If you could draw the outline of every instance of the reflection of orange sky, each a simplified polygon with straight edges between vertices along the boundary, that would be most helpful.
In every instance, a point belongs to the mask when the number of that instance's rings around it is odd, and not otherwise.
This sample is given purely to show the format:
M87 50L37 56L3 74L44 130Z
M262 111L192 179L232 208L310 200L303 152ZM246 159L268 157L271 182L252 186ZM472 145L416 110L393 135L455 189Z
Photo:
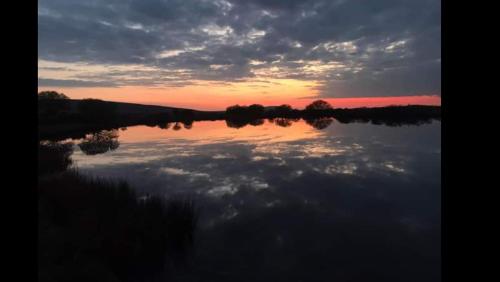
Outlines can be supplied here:
M304 98L318 96L318 91L313 88L317 86L316 82L283 79L267 81L243 82L228 84L216 84L212 82L201 82L197 81L195 85L181 87L159 88L137 87L97 88L56 88L39 87L38 91L55 90L64 93L72 99L94 98L111 101L180 107L202 110L223 110L228 106L236 104L245 105L256 103L268 106L288 104L296 108L303 108L316 98ZM432 105L441 105L441 100L439 96L404 96L400 97L373 97L351 98L326 98L334 107L346 108L359 107L373 107L391 105L405 105L409 104Z
M169 141L176 139L188 140L198 144L213 143L218 140L226 142L230 141L277 142L295 141L310 138L314 138L322 134L322 132L313 128L302 121L294 122L290 127L282 127L271 123L266 120L264 124L259 126L254 126L248 125L243 128L238 129L228 127L225 121L206 121L194 122L191 129L186 129L180 124L182 129L176 131L172 129L174 123L171 123L170 129L161 129L157 127L139 126L128 127L125 131L119 130L119 143L149 142L154 141Z

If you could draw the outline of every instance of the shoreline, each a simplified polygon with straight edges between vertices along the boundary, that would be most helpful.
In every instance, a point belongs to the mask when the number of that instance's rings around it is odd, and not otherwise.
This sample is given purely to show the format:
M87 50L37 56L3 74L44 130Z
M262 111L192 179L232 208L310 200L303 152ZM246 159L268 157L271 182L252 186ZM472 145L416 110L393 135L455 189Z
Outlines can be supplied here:
M229 114L224 111L201 111L186 109L167 108L163 109L153 106L156 111L147 112L149 106L140 105L142 112L128 113L119 112L111 118L103 118L96 120L90 120L81 115L73 113L60 116L56 118L39 118L38 136L40 140L51 139L63 139L84 137L86 133L139 125L157 126L171 122L181 122L190 123L198 121L210 121L223 120L245 124L254 120L279 118L302 119L332 118L342 123L360 122L364 123L383 124L391 126L418 124L441 119L441 106L414 105L365 108L352 108L320 110L293 110L283 113L278 112L268 109L259 115ZM166 109L170 112L158 112Z

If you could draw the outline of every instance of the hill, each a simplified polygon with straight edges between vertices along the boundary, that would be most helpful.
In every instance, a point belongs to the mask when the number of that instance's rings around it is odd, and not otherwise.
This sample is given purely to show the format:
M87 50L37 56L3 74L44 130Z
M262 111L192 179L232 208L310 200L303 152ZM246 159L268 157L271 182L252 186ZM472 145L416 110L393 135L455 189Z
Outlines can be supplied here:
M213 120L226 120L239 123L249 123L254 120L269 118L315 119L325 117L337 119L340 123L359 122L370 122L376 124L383 124L396 126L406 124L419 124L441 119L441 106L410 105L406 106L393 106L373 108L355 108L349 109L343 108L309 109L300 110L282 106L274 107L264 107L260 105L242 106L235 105L230 107L225 111L200 111L191 109L129 103L105 101L92 99L77 100L63 99L49 100L38 100L39 138L78 138L89 132L136 125L149 125L156 126L171 122L183 122L190 123L194 121Z

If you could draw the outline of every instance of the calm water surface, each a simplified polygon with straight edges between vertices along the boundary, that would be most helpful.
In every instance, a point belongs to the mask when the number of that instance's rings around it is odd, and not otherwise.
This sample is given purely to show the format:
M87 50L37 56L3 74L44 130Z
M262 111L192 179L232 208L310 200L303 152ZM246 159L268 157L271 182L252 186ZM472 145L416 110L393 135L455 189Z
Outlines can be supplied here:
M241 128L228 127L225 121L197 122L191 125L173 124L164 127L133 126L112 132L112 142L102 148L80 145L93 140L75 140L75 151L72 158L76 167L85 174L126 180L142 195L159 194L169 197L193 197L200 209L200 222L195 244L192 267L178 278L190 281L440 281L440 214L441 126L440 122L416 126L393 127L359 123L342 124L336 121L310 125L302 120L293 122L277 120L257 125L247 125Z

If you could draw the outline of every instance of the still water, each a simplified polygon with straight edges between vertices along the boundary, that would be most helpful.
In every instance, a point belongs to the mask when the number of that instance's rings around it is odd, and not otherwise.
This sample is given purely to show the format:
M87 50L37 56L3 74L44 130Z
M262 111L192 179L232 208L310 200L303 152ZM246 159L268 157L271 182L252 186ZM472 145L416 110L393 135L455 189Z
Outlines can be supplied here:
M343 124L336 121L309 123L303 121L267 120L238 128L223 121L196 122L192 124L170 124L159 127L133 126L88 137L84 140L75 140L74 164L83 174L126 180L143 196L154 194L169 197L191 197L200 209L200 217L194 250L192 267L179 277L189 281L440 281L441 123L436 121L429 124L391 127L366 123ZM99 145L91 142L105 140Z

